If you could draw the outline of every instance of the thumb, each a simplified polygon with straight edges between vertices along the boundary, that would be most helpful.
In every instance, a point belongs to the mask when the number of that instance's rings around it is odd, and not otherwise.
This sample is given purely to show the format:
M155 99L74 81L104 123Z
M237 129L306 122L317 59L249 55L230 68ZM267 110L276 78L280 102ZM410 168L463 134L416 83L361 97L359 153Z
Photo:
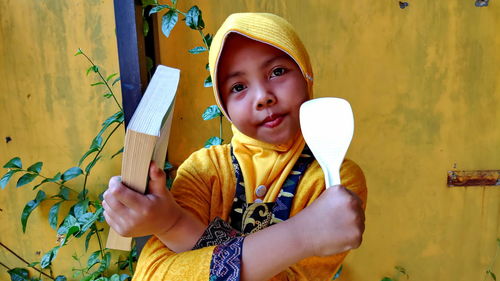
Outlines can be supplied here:
M166 175L164 171L158 167L156 163L155 162L151 162L149 170L149 176L148 189L150 194L162 194L165 192L166 186Z

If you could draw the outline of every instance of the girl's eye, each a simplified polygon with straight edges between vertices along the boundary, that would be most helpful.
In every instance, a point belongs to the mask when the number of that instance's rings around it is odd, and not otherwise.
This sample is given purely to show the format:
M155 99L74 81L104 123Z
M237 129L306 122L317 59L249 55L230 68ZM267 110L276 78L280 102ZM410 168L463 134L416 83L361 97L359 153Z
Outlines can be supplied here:
M238 84L234 85L231 89L232 94L233 93L237 93L243 91L245 88L246 87L242 84Z
M272 70L272 72L271 77L275 77L283 75L286 71L285 68L279 67Z

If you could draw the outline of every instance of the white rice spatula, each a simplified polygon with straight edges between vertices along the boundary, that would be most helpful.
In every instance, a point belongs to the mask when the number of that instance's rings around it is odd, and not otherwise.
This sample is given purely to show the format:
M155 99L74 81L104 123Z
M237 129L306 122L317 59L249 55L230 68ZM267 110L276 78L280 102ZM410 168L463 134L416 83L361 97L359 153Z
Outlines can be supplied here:
M340 168L353 136L354 126L354 122L352 110L350 105L346 100L339 98L319 98L305 102L300 109L300 118L301 130L305 140L323 170L325 177L325 184L327 188L341 183L340 176Z

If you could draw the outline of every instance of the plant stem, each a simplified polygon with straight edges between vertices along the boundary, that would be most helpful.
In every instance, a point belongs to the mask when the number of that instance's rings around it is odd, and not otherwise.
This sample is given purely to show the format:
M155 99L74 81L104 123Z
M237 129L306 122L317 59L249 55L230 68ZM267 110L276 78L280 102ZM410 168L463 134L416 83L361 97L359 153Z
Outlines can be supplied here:
M106 86L110 92L117 105L122 112L123 110L123 109L120 105L115 96L112 90L106 80L102 75L99 70L99 68L97 68L97 72L99 76ZM94 63L84 52L80 50L81 54L83 54L92 65L93 66L97 67Z
M92 226L92 228L95 232L97 236L99 246L101 255L101 258L104 259L104 250L102 246L102 243L99 232L95 224L95 222Z
M33 174L37 174L36 175L45 179L51 179L53 178L49 178L42 175L38 173L34 173L30 171L22 169L17 169L20 171L29 173ZM55 181L50 181L51 184L52 183L54 183L60 186L61 187L65 187L74 192L76 192L75 190L67 186L66 186L62 183ZM46 182L47 183L49 183L50 182Z
M95 161L104 149L105 146L110 138L116 130L120 127L123 122L120 122L111 132L107 137L103 143L101 147L94 157L94 158L91 162ZM84 198L83 196L84 201L86 199L86 195L85 193L88 176L90 175L91 170L89 170L85 175L84 183L83 188L83 192Z
M10 268L1 262L0 261L0 265L4 267L8 270L11 270L11 268Z
M485 276L483 280L487 280L485 279L487 278L489 274L488 275L488 271L491 272L493 271L491 270L493 267L498 255L498 250L500 247L497 241L497 245L494 257L492 260L492 261L486 271Z
M1 242L0 241L0 246L2 246L4 248L16 257L25 263L26 263L29 267L30 263L24 259L16 253ZM35 267L31 267L35 270L39 272L45 276L53 280L55 279L52 276L48 275Z
M207 50L209 50L209 46L207 40L206 42L205 36L202 30L200 29L198 29L199 32L202 37L203 42L205 45Z
M218 116L220 117L220 125L219 123L220 129L220 138L222 142L223 131L222 122L222 115Z

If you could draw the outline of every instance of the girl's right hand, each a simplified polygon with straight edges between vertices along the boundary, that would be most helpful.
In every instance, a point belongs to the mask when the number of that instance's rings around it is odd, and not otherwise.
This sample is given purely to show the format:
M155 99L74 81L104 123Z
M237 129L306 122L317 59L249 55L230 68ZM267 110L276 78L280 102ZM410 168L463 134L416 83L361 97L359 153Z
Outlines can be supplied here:
M308 256L326 256L340 253L359 247L362 241L362 236L365 227L364 222L365 219L361 201L357 195L340 185L336 185L327 189L310 205L293 217L291 219L295 225L295 229L299 232L305 244L305 250Z
M153 234L159 236L163 235L173 228L180 218L182 213L182 209L175 201L171 193L166 187L166 175L155 163L151 163L149 173L148 194L141 194L125 186L121 181L120 177L114 177L110 179L109 187L103 195L104 199L102 203L104 208L104 216L109 225L121 235L131 237L150 235Z

